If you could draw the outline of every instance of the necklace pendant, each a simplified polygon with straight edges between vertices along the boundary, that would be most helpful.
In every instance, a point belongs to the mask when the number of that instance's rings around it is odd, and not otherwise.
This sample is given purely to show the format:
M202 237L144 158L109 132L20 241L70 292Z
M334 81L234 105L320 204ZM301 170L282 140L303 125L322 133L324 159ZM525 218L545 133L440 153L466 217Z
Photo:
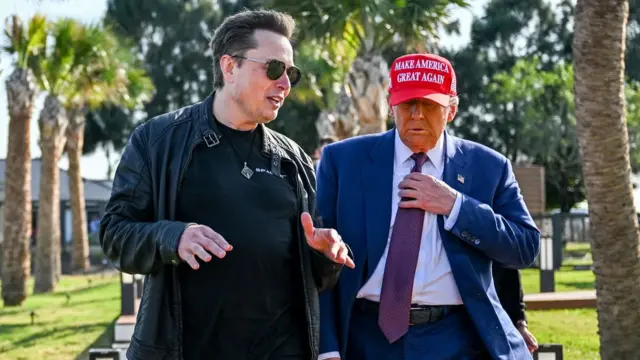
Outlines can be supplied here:
M245 162L243 169L241 170L241 174L248 179L250 179L252 176L254 172L250 169L247 166Z

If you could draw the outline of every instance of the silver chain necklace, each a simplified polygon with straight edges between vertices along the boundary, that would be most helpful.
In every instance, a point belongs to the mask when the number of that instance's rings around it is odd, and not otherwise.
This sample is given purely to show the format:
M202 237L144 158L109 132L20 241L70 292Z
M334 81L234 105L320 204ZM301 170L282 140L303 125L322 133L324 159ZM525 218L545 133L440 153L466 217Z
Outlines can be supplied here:
M253 147L255 138L256 138L256 134L259 130L256 128L254 131L248 153L242 169L240 172L246 179L250 179L254 173L254 171L250 169L247 165L247 163L253 151ZM242 161L242 160L239 154L229 136L227 136L229 143L230 144L233 151L238 158L238 159Z

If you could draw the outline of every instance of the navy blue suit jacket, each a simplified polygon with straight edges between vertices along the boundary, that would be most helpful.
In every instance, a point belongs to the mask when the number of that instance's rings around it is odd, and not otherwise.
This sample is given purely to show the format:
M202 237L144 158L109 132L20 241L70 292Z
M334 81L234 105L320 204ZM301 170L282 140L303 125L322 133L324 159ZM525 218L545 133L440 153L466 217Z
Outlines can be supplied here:
M438 216L438 224L444 247L463 302L485 345L494 359L518 360L532 358L522 338L499 302L492 277L492 260L512 268L524 268L533 263L539 251L540 234L525 205L509 161L499 153L479 144L454 137L445 133L446 154L443 181L464 195L455 226L449 231L444 230L444 216ZM321 325L320 353L339 351L343 359L346 351L351 313L357 293L375 269L386 247L390 227L395 128L386 133L356 137L326 146L319 165L317 186L318 208L324 227L335 228L352 250L356 269L344 269L336 286L320 295Z

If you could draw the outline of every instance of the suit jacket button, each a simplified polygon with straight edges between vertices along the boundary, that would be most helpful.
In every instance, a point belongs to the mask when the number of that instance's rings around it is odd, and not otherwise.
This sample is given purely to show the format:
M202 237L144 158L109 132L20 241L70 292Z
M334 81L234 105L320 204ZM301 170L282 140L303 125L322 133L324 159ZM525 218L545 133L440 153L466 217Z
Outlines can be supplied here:
M480 240L476 239L475 239L474 243L477 245L481 244L480 243Z
M462 238L466 238L464 239L468 238L469 234L466 230L461 233Z

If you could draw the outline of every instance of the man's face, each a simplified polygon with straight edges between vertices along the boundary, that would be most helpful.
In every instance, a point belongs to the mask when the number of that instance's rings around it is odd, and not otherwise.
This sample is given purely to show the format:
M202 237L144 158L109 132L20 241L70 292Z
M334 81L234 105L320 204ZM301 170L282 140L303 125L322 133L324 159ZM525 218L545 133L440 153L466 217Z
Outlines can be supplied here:
M428 99L414 99L397 105L393 107L393 115L398 133L404 144L414 152L426 152L435 147L438 140L444 131L445 127L448 122L452 121L455 115L456 108L448 106L446 107Z
M278 80L272 80L267 77L267 64L243 59L241 68L235 65L229 80L225 79L226 85L230 86L232 98L236 101L247 117L258 123L266 123L276 119L279 109L290 92L291 84L285 72ZM283 61L288 67L293 66L293 49L288 39L280 34L264 30L256 30L254 34L258 47L245 52L244 57L263 61L276 60Z

